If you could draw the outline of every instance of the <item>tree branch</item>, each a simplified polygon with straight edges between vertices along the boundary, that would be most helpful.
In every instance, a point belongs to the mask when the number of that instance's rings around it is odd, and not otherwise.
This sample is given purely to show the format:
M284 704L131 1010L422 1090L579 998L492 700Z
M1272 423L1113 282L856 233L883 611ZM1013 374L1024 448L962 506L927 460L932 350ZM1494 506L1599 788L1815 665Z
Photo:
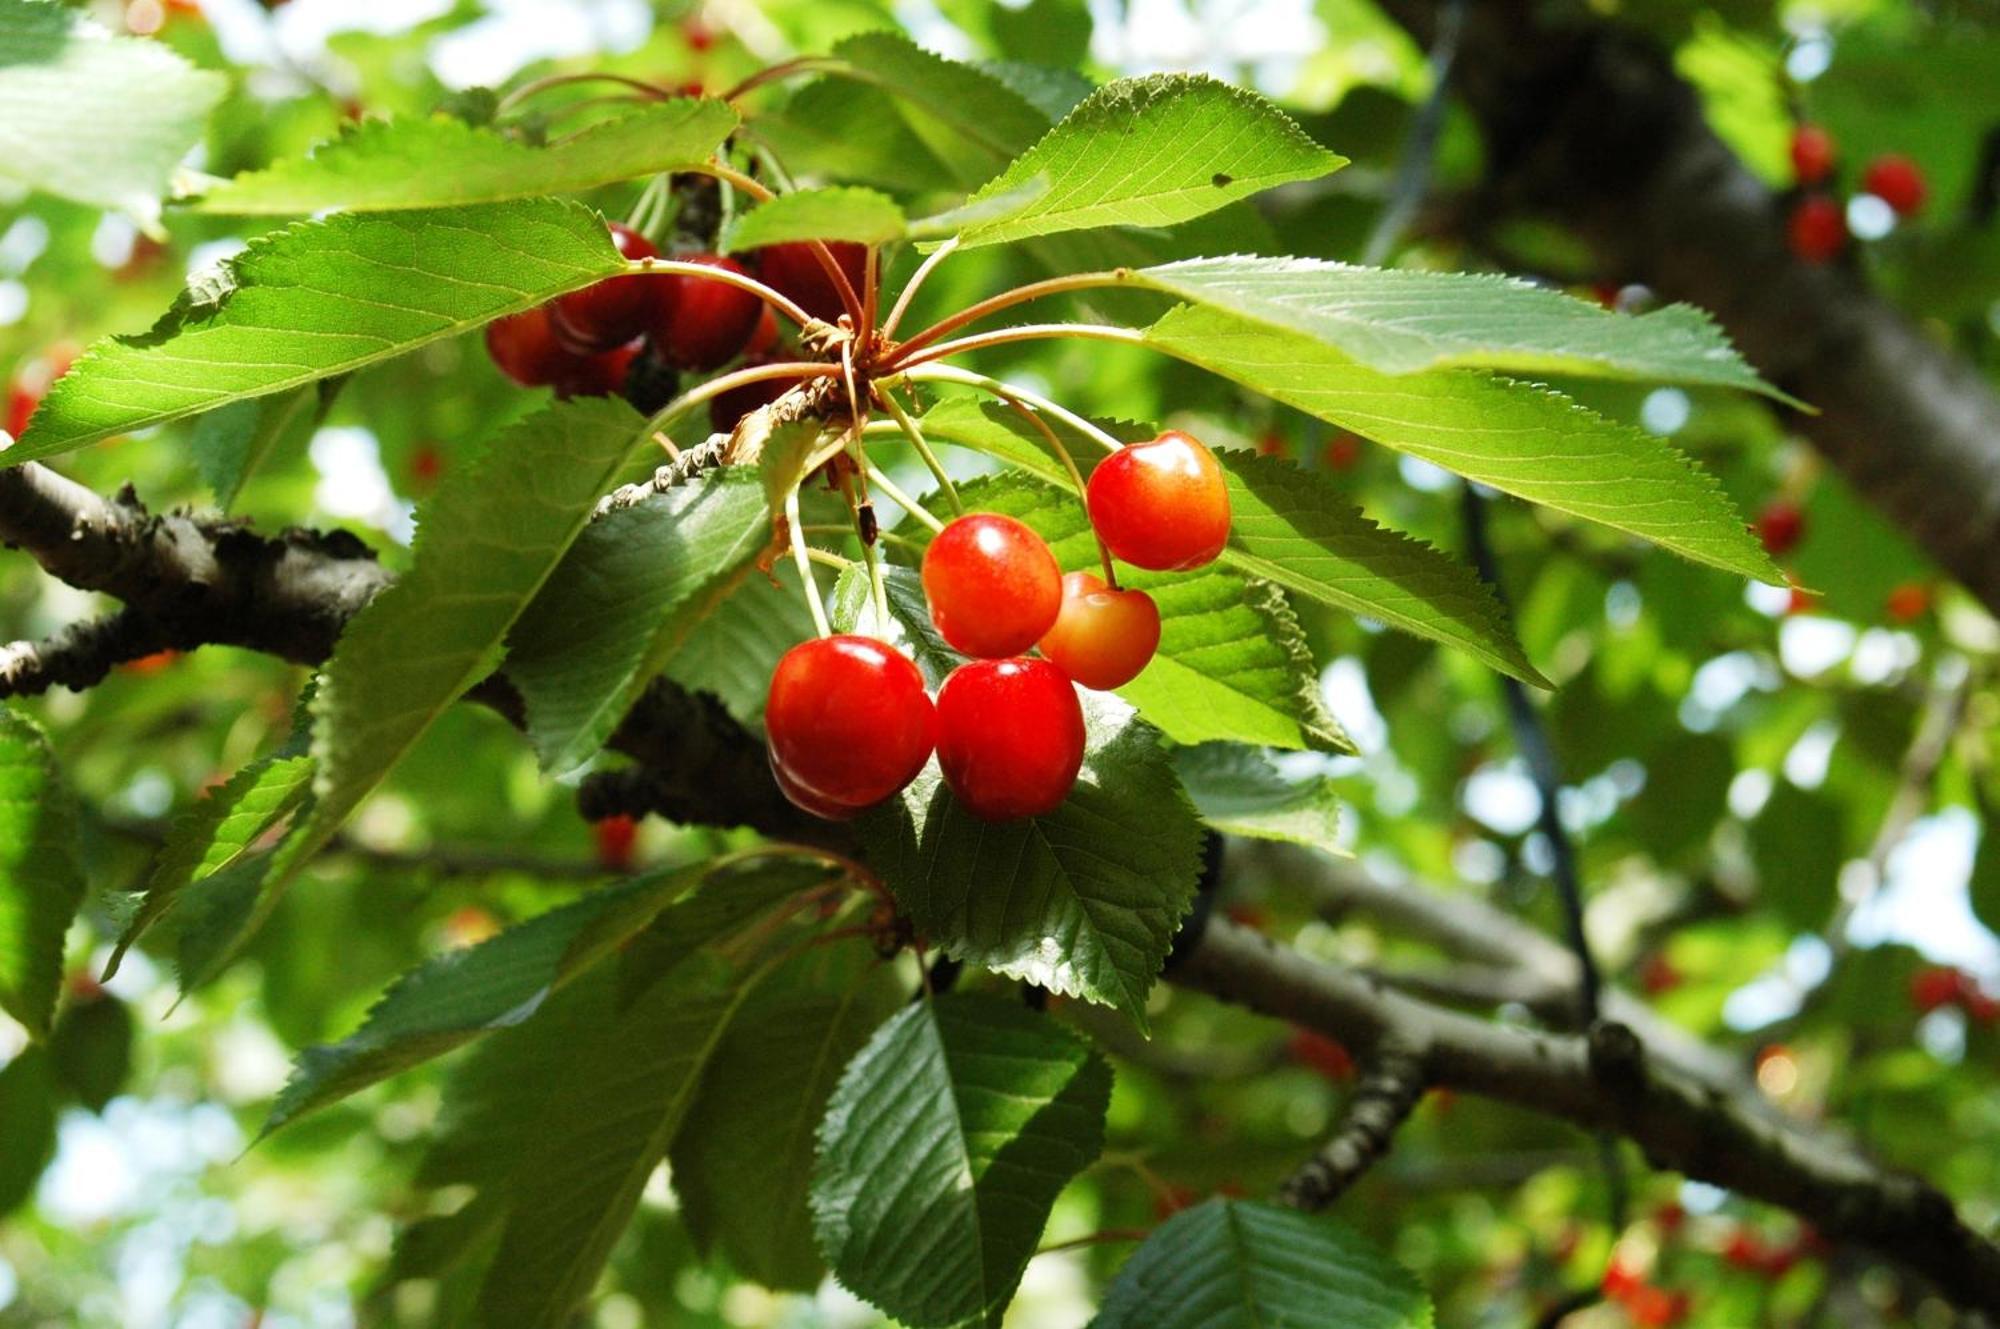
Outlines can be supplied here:
M102 618L82 621L65 627L43 641L18 641L0 648L0 696L36 696L57 685L77 691L100 683L112 668L172 648L172 635L165 626L141 612L125 609Z
M1385 1042L1359 1079L1343 1111L1337 1130L1320 1151L1283 1184L1279 1197L1286 1203L1310 1213L1326 1209L1388 1152L1396 1132L1415 1109L1428 1087L1421 1058L1398 1044Z

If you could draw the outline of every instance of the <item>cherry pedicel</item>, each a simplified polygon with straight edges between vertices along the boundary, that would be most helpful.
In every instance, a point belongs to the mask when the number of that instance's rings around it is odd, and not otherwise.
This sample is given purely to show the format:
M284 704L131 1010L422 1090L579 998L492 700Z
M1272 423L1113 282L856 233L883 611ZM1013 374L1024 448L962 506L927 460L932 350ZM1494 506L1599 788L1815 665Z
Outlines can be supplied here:
M1821 127L1809 124L1801 124L1795 129L1790 142L1790 155L1797 184L1806 187L1818 185L1826 181L1832 174L1836 153L1834 140L1830 134Z
M808 812L834 821L851 817L897 793L918 773L932 752L938 721L917 666L894 648L876 639L855 635L838 635L800 643L785 654L774 671L767 699L765 722L771 768L787 798Z
M586 354L607 351L627 344L647 330L658 295L669 279L644 274L610 278L556 299L551 307L551 328L557 339L570 350ZM657 249L639 233L619 223L608 224L615 247L627 260L657 257Z
M1927 184L1920 168L1910 158L1897 154L1886 154L1871 161L1863 174L1863 189L1886 203L1898 216L1906 218L1913 216L1921 210L1927 196Z
M733 431L743 417L760 408L773 403L804 380L795 378L773 378L744 383L720 393L709 400L709 415L713 431L726 433ZM761 357L753 357L743 365L748 368L772 362Z
M1066 799L1080 770L1085 744L1085 726L1074 686L1055 665L1040 659L977 660L957 668L946 680L937 698L937 753L946 784L971 814L989 822L1046 815Z
M769 286L792 299L808 313L825 322L834 323L847 310L839 289L809 242L774 245L755 252L759 275ZM857 295L864 295L866 248L858 243L828 242L826 246Z
M756 294L722 281L679 275L655 279L663 289L655 299L652 338L656 349L673 365L705 372L717 368L743 351L759 321L764 305ZM687 255L685 261L709 266L746 276L746 269L734 259L714 254Z
M1098 464L1087 485L1087 508L1095 530L1113 556L1148 570L1183 570L1201 567L1217 558L1228 538L1230 517L1228 490L1220 464L1203 444L1181 431L1167 431L1150 442L1128 445Z
M1085 570L1067 574L1062 580L1062 602L1055 623L1040 640L1040 651L1076 683L1097 690L1110 690L1125 685L1142 672L1157 650L1161 632L1160 613L1152 598L1141 590L1109 587L1101 578Z
M950 646L970 656L985 658L1013 656L1029 649L1055 624L1064 596L1059 566L1042 537L1020 522L1004 515L983 513L959 517L947 525L926 550L922 563L922 583L934 623Z
M1788 246L1799 259L1811 264L1825 264L1838 257L1844 248L1847 236L1845 214L1838 201L1823 195L1811 195L1797 201L1787 219L1786 228Z

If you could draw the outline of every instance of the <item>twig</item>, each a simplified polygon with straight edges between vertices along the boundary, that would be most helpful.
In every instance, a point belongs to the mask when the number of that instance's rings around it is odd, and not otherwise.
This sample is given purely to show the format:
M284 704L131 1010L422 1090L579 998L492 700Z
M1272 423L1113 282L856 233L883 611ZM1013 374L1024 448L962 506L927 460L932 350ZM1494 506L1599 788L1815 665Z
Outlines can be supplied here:
M1317 1212L1331 1205L1389 1150L1395 1133L1416 1107L1426 1088L1421 1058L1387 1040L1377 1050L1345 1106L1337 1128L1318 1153L1292 1175L1280 1189L1282 1201L1307 1212Z

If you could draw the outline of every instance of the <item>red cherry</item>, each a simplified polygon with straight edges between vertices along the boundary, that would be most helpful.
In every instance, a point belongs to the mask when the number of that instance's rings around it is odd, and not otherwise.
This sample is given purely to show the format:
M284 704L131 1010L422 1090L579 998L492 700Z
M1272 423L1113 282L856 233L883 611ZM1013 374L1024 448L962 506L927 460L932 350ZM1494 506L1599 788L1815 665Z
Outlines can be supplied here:
M1925 1014L1959 1002L1965 987L1965 978L1957 969L1948 967L1928 967L1915 972L1910 981L1910 1002L1920 1014Z
M40 401L40 395L16 381L9 387L5 426L6 432L18 439L26 430L29 422Z
M1022 523L1005 515L982 513L955 518L931 543L922 560L922 583L934 623L949 644L967 655L989 659L1016 655L1032 647L1055 623L1064 598L1060 568L1043 538Z
M1639 979L1642 990L1649 995L1660 995L1680 986L1684 981L1684 977L1663 952L1654 951L1645 961L1640 970Z
M1821 127L1809 124L1801 124L1795 128L1790 144L1790 155L1797 183L1805 187L1815 186L1827 180L1832 173L1836 154L1834 139Z
M1274 429L1264 433L1257 442L1256 449L1258 456L1281 457L1287 455L1289 448L1288 442L1282 432Z
M427 491L435 486L442 474L444 466L443 455L436 445L429 443L419 445L412 454L409 469L412 485L417 489Z
M1145 592L1129 588L1110 589L1100 577L1083 570L1063 576L1061 607L1054 623L1040 640L1040 651L1075 682L1096 690L1113 690L1136 678L1154 656L1162 629L1157 605Z
M1601 1289L1606 1298L1615 1302L1627 1301L1646 1286L1641 1274L1623 1261L1614 1256L1607 1268L1601 1282Z
M1788 500L1776 499L1767 504L1759 514L1754 529L1765 549L1772 557L1782 557L1797 547L1806 529L1804 515L1798 505Z
M1626 1312L1637 1329L1670 1329L1684 1322L1691 1308L1691 1299L1685 1291L1671 1291L1646 1284L1635 1290L1626 1300Z
M1324 450L1324 458L1327 466L1334 471L1349 471L1358 463L1361 455L1361 439L1352 433L1340 432L1330 439Z
M932 753L938 721L916 665L890 645L869 637L840 635L801 643L787 652L774 671L767 699L765 722L770 762L782 790L802 809L832 820L851 816L895 794L912 780Z
M731 432L744 416L755 410L774 402L802 380L794 378L775 378L746 383L727 390L710 399L709 412L712 429L716 432ZM760 359L754 358L743 367L755 367Z
M1898 585L1891 590L1885 601L1885 612L1890 621L1899 624L1909 624L1921 618L1931 607L1932 599L1930 589L1921 583L1907 582Z
M181 652L173 649L165 649L125 662L120 668L125 671L132 674L144 676L156 674L165 670L180 658Z
M759 321L763 303L755 294L721 281L680 275L658 279L665 289L655 299L652 339L657 351L676 366L701 371L716 369L743 351ZM747 270L734 259L714 254L688 255L685 260L740 274Z
M1835 199L1820 195L1809 195L1795 204L1787 220L1786 227L1788 245L1796 257L1810 264L1826 264L1839 256L1845 246L1847 235L1844 211Z
M1786 615L1814 613L1818 609L1819 597L1812 592L1794 584L1789 589L1785 610Z
M1055 810L1068 795L1080 769L1085 743L1084 721L1073 684L1053 665L1040 659L978 660L959 667L946 680L937 698L938 755L945 781L966 809L983 820L1000 821L1045 815Z
M776 245L756 251L757 270L765 283L793 300L812 316L832 324L847 310L837 285L826 271L810 243L800 242ZM864 294L866 247L854 242L827 242L827 247L857 295Z
M578 357L563 348L556 340L547 306L542 306L494 321L485 328L485 341L490 356L505 375L522 386L537 387L553 384L576 366Z
M635 275L611 278L556 299L551 308L551 330L566 348L585 354L607 351L632 341L647 329L659 291L671 278ZM608 223L615 247L626 260L657 257L657 249L637 232L619 223Z
M1341 1083L1353 1078L1355 1066L1351 1055L1342 1043L1317 1031L1295 1026L1286 1046L1287 1055L1295 1064L1314 1071L1330 1081Z
M760 313L759 318L744 349L746 360L768 356L778 342L779 328L775 314L771 306L760 301Z
M611 871L627 871L632 865L639 823L627 814L615 814L593 823L593 833L599 866Z
M1087 504L1092 525L1115 557L1149 570L1185 570L1202 566L1216 559L1228 538L1230 516L1228 492L1222 469L1211 452L1191 435L1169 430L1150 442L1128 445L1099 464L1087 484Z
M1730 1236L1722 1252L1724 1262L1738 1269L1755 1272L1763 1272L1770 1256L1762 1242L1753 1231L1739 1227Z
M576 358L555 380L556 395L561 398L612 396L622 393L628 371L639 354L642 343L635 341L625 346L600 354Z
M1863 187L1866 192L1879 198L1901 217L1912 217L1921 210L1927 196L1927 184L1921 169L1908 157L1897 154L1884 154L1870 162L1863 175Z

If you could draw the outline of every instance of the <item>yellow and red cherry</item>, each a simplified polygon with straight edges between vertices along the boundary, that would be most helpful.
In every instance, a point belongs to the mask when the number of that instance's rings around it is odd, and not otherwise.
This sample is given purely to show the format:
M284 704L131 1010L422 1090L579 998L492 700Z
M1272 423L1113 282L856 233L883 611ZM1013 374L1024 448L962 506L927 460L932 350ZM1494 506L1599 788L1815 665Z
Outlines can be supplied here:
M769 761L780 787L792 802L814 815L836 820L854 816L895 794L912 780L932 754L936 728L935 710L915 664L893 647L877 639L855 635L839 635L800 643L785 654L774 672L767 697L765 720Z
M654 302L651 336L655 350L676 367L705 372L718 368L744 350L758 324L764 304L754 293L722 281L683 275L654 279L662 287ZM746 276L745 268L734 259L714 254L695 254L685 260Z
M671 279L645 275L613 277L554 300L550 309L551 328L559 343L583 355L619 348L645 332L652 321L653 309L663 287ZM657 249L639 233L619 223L608 224L615 248L627 260L657 257Z
M1099 537L1114 556L1137 567L1153 570L1185 570L1205 566L1219 555L1230 533L1230 504L1224 473L1211 451L1187 433L1169 430L1152 441L1127 445L1099 464L1087 484L1088 515Z
M832 324L847 310L839 289L809 242L772 245L755 252L758 274L768 286L787 296L814 317ZM866 247L851 242L827 242L826 246L857 296L864 295Z
M981 659L1017 655L1031 648L1055 623L1063 594L1060 568L1045 541L1022 522L1000 514L980 513L957 517L934 538L924 555L921 576L932 619L942 636L955 650Z
M1062 602L1056 621L1040 641L1040 652L1075 682L1094 690L1111 690L1127 684L1143 670L1156 652L1161 634L1160 614L1154 600L1142 590L1110 587L1094 573L1079 571L1064 576Z
M986 821L1004 821L1050 814L1065 800L1076 780L1084 753L1085 727L1074 685L1053 663L1038 659L975 660L959 667L946 680L937 698L937 752L944 780L960 803L974 816Z

